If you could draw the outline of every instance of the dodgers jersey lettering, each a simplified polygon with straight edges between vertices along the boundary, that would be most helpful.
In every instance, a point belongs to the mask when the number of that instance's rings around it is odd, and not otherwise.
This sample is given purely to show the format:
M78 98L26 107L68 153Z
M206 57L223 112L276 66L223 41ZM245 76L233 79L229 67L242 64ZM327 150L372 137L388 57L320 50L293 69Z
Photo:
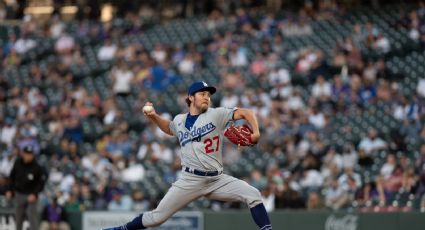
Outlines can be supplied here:
M188 114L180 114L176 116L170 124L170 128L173 134L178 138L181 148L181 157L182 165L192 168L208 171L223 171L222 154L223 132L228 122L232 120L235 109L223 108L219 108L210 108L205 112L200 114L190 130L185 127L185 122Z

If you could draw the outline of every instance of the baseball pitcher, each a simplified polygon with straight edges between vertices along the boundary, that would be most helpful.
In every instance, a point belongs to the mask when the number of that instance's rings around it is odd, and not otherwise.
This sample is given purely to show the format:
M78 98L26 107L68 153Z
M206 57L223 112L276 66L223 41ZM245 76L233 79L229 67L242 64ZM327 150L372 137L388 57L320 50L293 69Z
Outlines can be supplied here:
M105 229L106 230L133 230L159 226L179 210L191 202L201 197L223 201L237 201L246 203L250 209L254 221L261 230L270 230L272 227L267 213L262 202L260 192L246 182L223 173L222 153L223 139L227 124L233 120L245 119L252 129L248 134L239 134L237 129L230 130L232 138L239 136L238 140L229 138L232 142L244 145L250 145L258 143L260 136L258 124L254 113L250 110L239 108L230 109L226 108L210 108L210 96L216 92L216 88L208 85L204 81L194 83L189 87L186 101L189 107L189 113L176 115L172 121L158 115L153 108L153 103L147 102L144 109L144 114L164 132L170 135L177 137L181 147L182 176L172 185L155 210L143 213L124 225Z

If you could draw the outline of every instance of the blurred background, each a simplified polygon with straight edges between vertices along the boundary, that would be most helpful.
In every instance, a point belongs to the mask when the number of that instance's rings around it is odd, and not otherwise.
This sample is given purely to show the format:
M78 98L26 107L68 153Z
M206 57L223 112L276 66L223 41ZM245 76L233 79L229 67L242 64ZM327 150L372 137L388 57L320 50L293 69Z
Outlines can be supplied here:
M421 1L358 1L317 0L307 1L261 0L152 1L110 0L0 0L0 208L6 210L13 208L13 203L5 199L8 176L19 149L28 142L36 148L37 159L49 172L48 180L39 200L40 209L55 201L71 213L90 210L131 211L141 212L154 208L181 171L177 139L168 137L144 118L141 108L147 100L153 102L158 113L170 117L186 111L185 97L188 85L194 81L203 80L219 89L212 99L215 106L250 108L256 112L261 126L262 140L255 148L237 148L226 141L223 154L226 173L245 180L261 191L267 210L310 210L376 212L425 212L425 3ZM211 210L245 209L245 205L201 199L188 205L187 210Z

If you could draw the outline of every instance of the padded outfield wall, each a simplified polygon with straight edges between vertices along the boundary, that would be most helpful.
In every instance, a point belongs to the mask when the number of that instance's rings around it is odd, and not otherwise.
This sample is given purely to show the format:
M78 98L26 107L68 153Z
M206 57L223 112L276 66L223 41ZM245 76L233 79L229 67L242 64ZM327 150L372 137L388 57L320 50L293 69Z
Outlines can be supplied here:
M335 212L318 212L296 211L279 211L270 213L273 229L282 230L378 230L382 229L389 230L425 230L425 213L414 212L404 213L357 213ZM242 230L255 230L254 222L252 221L248 212L243 213L231 211L229 212L208 212L204 213L205 230L223 229Z
M381 229L390 230L425 230L425 213L416 212L400 213L357 213L335 212L318 212L296 211L278 211L269 214L274 228L277 230L377 230ZM190 211L188 212L180 212L164 225L163 227L154 229L161 230L254 230L257 229L248 211L230 211L214 212L208 211L204 212ZM72 229L78 230L80 229L84 230L99 229L103 226L132 219L137 214L133 212L78 212L69 214ZM11 210L0 210L0 230L14 230L14 218Z

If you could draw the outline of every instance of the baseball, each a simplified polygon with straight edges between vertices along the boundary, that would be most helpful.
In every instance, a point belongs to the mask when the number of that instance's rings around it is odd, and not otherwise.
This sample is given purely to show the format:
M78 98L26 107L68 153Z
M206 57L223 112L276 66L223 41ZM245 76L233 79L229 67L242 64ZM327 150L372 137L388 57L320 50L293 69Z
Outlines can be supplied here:
M143 112L148 113L152 112L154 110L153 106L149 105L145 105L143 108Z

